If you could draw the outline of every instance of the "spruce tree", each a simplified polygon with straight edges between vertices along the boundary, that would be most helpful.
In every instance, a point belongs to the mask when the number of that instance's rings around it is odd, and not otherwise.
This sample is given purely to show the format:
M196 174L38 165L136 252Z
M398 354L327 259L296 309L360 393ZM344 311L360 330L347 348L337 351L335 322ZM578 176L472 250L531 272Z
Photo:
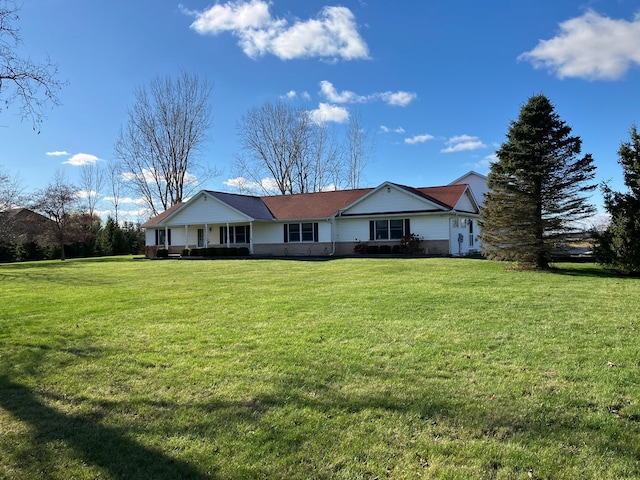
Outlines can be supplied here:
M498 160L491 165L488 181L489 191L485 197L485 206L481 213L482 241L482 251L488 259L518 261L523 267L543 269L549 268L553 244L569 231L575 229L576 222L593 214L595 210L588 202L588 193L597 187L592 182L595 169L591 155L580 156L582 140L577 136L571 136L571 129L557 114L553 105L546 96L540 94L531 97L521 109L517 120L511 122L507 135L507 139L496 153Z
M623 169L624 182L628 189L625 193L612 191L605 183L603 189L606 211L611 215L611 222L605 231L600 233L595 232L596 246L594 250L595 258L599 263L624 273L635 274L640 274L640 136L635 125L630 129L630 141L622 143L618 151L619 162Z

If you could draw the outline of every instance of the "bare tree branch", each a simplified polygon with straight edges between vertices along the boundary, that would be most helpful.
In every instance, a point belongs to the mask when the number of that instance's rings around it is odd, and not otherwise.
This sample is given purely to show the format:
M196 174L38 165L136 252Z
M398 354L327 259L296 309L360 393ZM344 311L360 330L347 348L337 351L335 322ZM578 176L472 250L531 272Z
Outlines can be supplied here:
M208 137L208 131L211 125L211 112L208 101L212 87L208 81L183 72L176 80L166 77L156 77L147 87L139 88L135 93L135 104L130 108L128 123L121 131L115 146L116 155L122 165L122 170L133 193L143 198L154 215L182 201L203 183L220 173L198 164L197 159Z
M56 93L67 83L56 79L58 72L58 66L47 57L43 63L36 63L27 58L22 58L17 55L16 49L22 42L18 28L13 25L19 21L18 8L13 0L0 0L0 95L5 95L4 102L6 109L17 100L21 103L20 110L22 119L28 119L32 124L32 128L39 133L40 125L45 117L44 112L48 105L57 106L61 104Z

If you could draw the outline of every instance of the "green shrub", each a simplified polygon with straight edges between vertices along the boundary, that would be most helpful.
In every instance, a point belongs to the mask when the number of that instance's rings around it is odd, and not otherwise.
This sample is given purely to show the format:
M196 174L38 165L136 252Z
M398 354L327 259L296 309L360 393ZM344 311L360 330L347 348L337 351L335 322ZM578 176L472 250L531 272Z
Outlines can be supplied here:
M238 256L249 256L250 254L249 248L247 247L239 247L238 250Z
M218 248L213 247L209 247L205 249L203 255L207 257L214 257L218 255Z
M382 254L391 254L391 252L392 250L390 245L381 245L379 248L379 253Z
M367 245L365 249L365 253L370 254L378 254L379 252L379 246L377 245Z
M227 256L238 256L238 247L229 247L227 250Z
M395 254L400 254L401 252L401 246L397 244L392 246L392 253Z
M190 256L190 249L189 249L186 248L181 251L181 256L183 257Z
M227 248L225 247L221 247L217 248L217 256L227 256Z
M156 252L156 257L161 258L168 258L169 253L168 249L158 249Z
M367 252L366 251L368 245L366 242L362 242L360 241L356 243L354 247L354 252L358 254L362 254Z

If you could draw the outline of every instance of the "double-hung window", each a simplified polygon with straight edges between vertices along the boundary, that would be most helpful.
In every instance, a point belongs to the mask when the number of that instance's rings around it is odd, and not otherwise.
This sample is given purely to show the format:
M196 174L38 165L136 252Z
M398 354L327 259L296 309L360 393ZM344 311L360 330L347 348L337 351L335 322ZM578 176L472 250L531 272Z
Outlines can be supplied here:
M223 245L227 244L227 239L229 244L244 244L249 243L250 239L250 227L247 225L237 225L235 226L230 226L229 228L221 226L220 229L220 244Z
M410 219L388 219L372 220L369 222L370 230L369 240L400 240L404 236L410 234Z
M284 225L284 243L293 242L319 242L318 222L303 222L301 223L290 223Z

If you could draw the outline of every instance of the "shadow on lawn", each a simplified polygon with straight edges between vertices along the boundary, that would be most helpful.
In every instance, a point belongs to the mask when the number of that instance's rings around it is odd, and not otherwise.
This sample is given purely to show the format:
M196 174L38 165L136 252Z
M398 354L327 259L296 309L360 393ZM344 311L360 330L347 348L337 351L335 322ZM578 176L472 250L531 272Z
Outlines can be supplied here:
M549 273L570 276L584 277L599 278L615 278L629 280L636 280L640 277L631 275L626 275L594 265L577 267L573 266L565 266L561 263L555 263L551 269L544 271Z
M40 445L52 442L63 442L71 447L86 463L96 465L108 471L113 478L134 479L192 479L201 480L215 478L210 475L206 475L187 463L167 456L161 452L145 447L128 438L118 429L102 426L91 416L76 416L66 415L41 402L31 390L22 385L12 382L6 375L0 375L0 407L31 427L35 432L34 455L30 455L30 470L34 467L43 471L51 471L49 454L45 452L39 455Z

